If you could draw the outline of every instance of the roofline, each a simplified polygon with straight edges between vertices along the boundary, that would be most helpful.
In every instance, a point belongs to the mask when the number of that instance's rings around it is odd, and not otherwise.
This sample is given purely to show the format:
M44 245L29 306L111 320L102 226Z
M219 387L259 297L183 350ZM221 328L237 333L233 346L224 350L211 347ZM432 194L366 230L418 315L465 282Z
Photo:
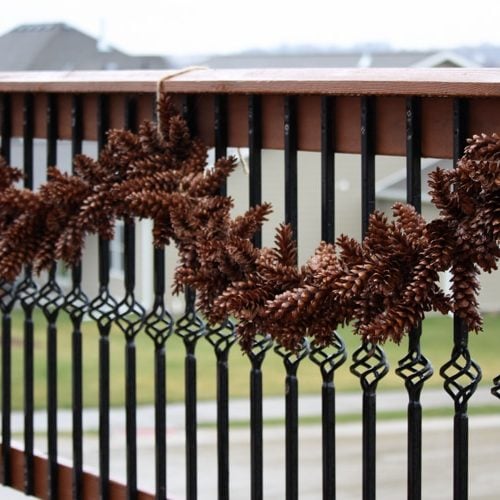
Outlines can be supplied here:
M463 56L453 51L446 50L434 53L415 63L411 67L419 68L420 67L435 67L444 62L449 61L455 64L459 67L480 67L482 66L473 60Z

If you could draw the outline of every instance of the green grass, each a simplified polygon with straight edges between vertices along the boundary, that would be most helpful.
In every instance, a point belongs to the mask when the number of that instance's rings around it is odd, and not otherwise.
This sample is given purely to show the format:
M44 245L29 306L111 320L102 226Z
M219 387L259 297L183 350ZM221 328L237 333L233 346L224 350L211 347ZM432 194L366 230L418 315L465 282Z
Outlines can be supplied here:
M483 372L483 384L489 386L493 377L500 373L500 315L486 315L484 333L470 335L470 348L473 358L481 365ZM422 341L422 351L430 360L436 372L449 358L452 345L452 318L435 316L425 320ZM89 321L82 324L83 354L84 405L89 406L98 406L99 354L99 336L94 322ZM60 407L71 407L71 323L67 315L61 315L58 321L57 341L58 345L58 403ZM154 380L154 346L150 338L142 332L136 337L137 369L137 397L140 405L153 402ZM184 400L184 372L185 348L181 339L173 335L167 343L167 389L169 402ZM196 346L198 399L214 399L216 392L216 365L213 347L204 339L200 339ZM14 311L12 319L12 347L13 407L20 410L23 406L23 315L21 311ZM45 319L38 311L35 315L35 407L44 407L46 402L46 348L47 336ZM125 347L124 335L115 327L110 334L111 384L111 405L122 405L124 398L124 375ZM229 390L232 397L248 397L250 362L236 345L231 349L229 360ZM282 395L284 391L284 379L283 360L271 350L262 365L265 395ZM340 332L346 343L349 357L347 362L335 372L335 382L338 391L359 390L359 381L349 371L350 357L361 342L347 330ZM402 380L393 373L398 361L405 355L407 344L404 340L400 346L389 344L384 346L391 368L390 372L379 384L380 389L402 388ZM299 365L298 374L301 393L318 393L321 383L320 370L308 358ZM442 378L437 373L427 382L426 387L442 387Z

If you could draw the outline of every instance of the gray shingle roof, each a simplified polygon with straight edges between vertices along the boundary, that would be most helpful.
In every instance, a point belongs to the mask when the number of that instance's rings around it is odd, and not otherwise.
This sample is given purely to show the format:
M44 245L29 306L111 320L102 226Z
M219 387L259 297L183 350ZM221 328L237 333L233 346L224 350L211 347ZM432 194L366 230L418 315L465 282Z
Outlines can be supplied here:
M57 70L88 70L111 69L161 69L169 66L165 58L158 56L131 56L111 47L106 50L99 50L97 40L63 23L50 24L22 25L0 37L0 71Z
M201 63L213 69L242 68L262 68L266 67L277 68L339 68L362 67L395 68L400 68L416 66L430 66L463 67L478 66L477 61L470 59L465 56L453 51L392 51L384 52L380 51L368 52L309 52L287 53L259 52L248 52L244 53L212 57Z

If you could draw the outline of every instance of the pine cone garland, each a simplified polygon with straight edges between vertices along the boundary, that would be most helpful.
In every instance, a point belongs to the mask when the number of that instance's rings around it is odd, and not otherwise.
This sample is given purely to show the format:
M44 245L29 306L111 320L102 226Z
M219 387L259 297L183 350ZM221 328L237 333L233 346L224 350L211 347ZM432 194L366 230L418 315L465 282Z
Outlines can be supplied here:
M371 215L367 232L361 243L342 235L334 245L322 243L304 266L297 266L297 249L290 226L282 225L277 228L274 248L259 249L253 245L252 238L266 220L272 208L267 204L254 207L235 219L231 218L232 200L218 194L221 185L236 166L233 158L220 158L211 170L206 169L207 149L199 140L191 138L186 122L177 112L168 98L162 97L159 103L160 123L144 122L137 132L113 130L108 133L108 141L97 161L81 155L75 159L75 175L69 176L51 167L48 182L37 192L21 189L13 184L22 178L21 172L0 161L0 278L12 282L26 263L38 270L47 268L55 258L74 265L81 257L86 234L95 233L107 239L112 238L116 219L148 218L153 220L153 243L159 247L174 242L180 255L174 285L177 292L189 287L197 290L198 305L211 322L220 323L231 316L238 320L237 333L243 349L250 349L256 335L269 334L289 350L299 349L305 336L311 337L316 345L327 345L332 340L331 331L340 325L353 324L355 332L369 342L399 341L419 323L428 311L453 312L463 319L470 331L482 328L477 299L479 272L496 270L500 252L500 138L497 134L473 136L454 170L437 170L430 175L431 199L440 212L437 219L427 222L409 205L395 204L391 222L379 211ZM450 297L439 288L439 273L450 269L453 277Z

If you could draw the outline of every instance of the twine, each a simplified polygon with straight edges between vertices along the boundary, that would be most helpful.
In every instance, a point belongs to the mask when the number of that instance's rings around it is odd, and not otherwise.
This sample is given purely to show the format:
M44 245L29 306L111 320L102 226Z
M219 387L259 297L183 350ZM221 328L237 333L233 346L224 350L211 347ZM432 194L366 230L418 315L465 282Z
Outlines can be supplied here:
M182 68L167 75L158 80L156 87L156 102L158 103L160 99L162 92L162 84L167 81L181 75L189 73L193 71L210 69L205 66L190 66L188 67ZM159 111L157 107L156 116L159 134L161 134L159 123L160 122Z
M239 162L241 165L244 173L248 176L249 174L249 167L246 162L242 154L241 149L239 146L237 149L237 153L239 161Z
M186 74L193 71L210 69L206 66L190 66L188 67L182 68L161 78L157 83L156 94L156 100L158 103L162 93L162 83L183 74ZM238 146L237 150L237 154L239 162L240 163L245 174L249 176L249 168L241 152L241 150ZM161 128L159 125L160 119L159 112L157 108L156 114L157 116L158 132L162 137ZM211 166L207 166L204 170L204 176L209 171L213 170L213 165Z

